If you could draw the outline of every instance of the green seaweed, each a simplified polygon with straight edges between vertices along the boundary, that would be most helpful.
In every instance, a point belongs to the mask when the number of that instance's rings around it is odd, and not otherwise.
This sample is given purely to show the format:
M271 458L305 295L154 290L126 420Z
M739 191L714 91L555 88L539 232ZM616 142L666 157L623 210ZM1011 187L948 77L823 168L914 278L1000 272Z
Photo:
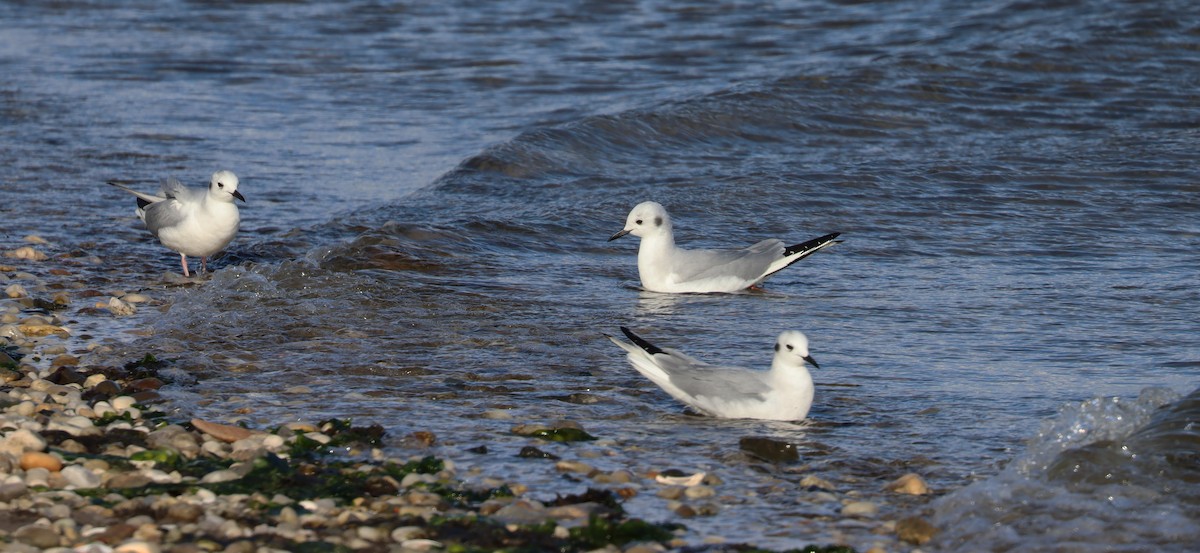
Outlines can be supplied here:
M664 542L674 538L673 530L683 527L676 524L653 524L637 518L622 520L614 520L608 517L593 515L586 526L569 529L571 545L578 549L597 549L610 544L621 546L631 542L642 541Z

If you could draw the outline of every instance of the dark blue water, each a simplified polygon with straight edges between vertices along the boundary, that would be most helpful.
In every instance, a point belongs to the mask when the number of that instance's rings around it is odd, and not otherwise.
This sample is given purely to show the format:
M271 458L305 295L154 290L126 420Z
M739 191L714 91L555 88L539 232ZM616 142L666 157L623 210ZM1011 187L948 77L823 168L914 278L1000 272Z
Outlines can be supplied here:
M143 289L170 304L119 322L80 312L77 327L113 341L112 360L158 350L201 382L173 390L181 410L258 425L341 416L385 424L394 436L427 429L439 435L438 453L485 474L526 482L535 498L582 490L543 464L514 456L526 441L507 432L516 423L570 418L603 439L596 444L548 449L605 469L712 471L722 478L712 516L684 520L693 544L714 537L778 548L829 542L902 549L884 523L914 514L930 517L945 533L925 549L1005 550L1125 547L1186 551L1195 537L1172 529L1196 524L1194 480L1172 473L1176 485L1148 494L1081 491L1042 461L1091 441L1038 428L1075 427L1157 451L1111 403L1136 404L1141 422L1196 388L1200 174L1194 165L1200 124L1200 10L1188 2L1024 2L567 3L526 0L485 6L342 3L0 3L0 145L3 239L14 246L27 233L50 239L49 254L96 254L104 263L76 272L82 286L105 291ZM708 360L766 368L777 332L803 329L821 366L811 419L801 425L694 418L636 374L604 337L620 325ZM735 246L774 236L797 241L838 230L846 241L771 278L765 294L668 296L638 291L634 242L604 242L643 199L664 203L676 220L676 237L687 246ZM120 177L148 190L168 174L197 185L221 167L238 173L246 199L242 232L203 287L168 288L161 278L178 260L139 228L130 199L102 183ZM785 468L757 462L737 450L744 436L767 436L799 444L803 462ZM905 472L920 472L938 492L934 503L895 497L881 487ZM647 481L630 509L656 521L674 517ZM858 522L838 515L847 499L876 501L880 515ZM797 484L810 473L835 483L835 500L815 496ZM1052 531L1060 510L1087 529L1073 538ZM1095 455L1100 469L1158 470ZM1177 518L1153 514L1183 504ZM464 451L487 444L488 456Z

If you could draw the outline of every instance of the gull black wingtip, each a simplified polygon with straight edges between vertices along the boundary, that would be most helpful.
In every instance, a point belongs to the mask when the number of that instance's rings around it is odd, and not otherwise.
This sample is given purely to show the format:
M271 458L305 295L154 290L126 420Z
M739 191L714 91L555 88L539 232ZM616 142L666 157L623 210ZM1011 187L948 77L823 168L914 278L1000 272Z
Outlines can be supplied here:
M800 254L792 261L793 263L826 247L843 242L837 239L841 233L839 232L833 232L820 237L787 247L784 252L785 257Z
M629 339L649 354L653 355L661 353L664 353L664 351L638 336L629 329L621 325L620 329L625 335Z

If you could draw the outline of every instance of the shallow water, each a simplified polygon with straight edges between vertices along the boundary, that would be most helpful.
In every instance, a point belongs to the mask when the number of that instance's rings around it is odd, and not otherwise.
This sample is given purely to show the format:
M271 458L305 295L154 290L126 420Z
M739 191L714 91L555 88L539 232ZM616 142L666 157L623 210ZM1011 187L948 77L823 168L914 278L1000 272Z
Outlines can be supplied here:
M8 243L33 232L51 240L50 253L94 252L104 263L77 270L87 286L103 290L145 288L171 305L138 315L152 337L123 336L129 324L79 316L81 329L121 339L115 359L161 351L201 381L171 390L183 411L224 418L239 407L250 425L335 416L384 424L395 438L420 429L439 435L438 453L491 475L522 480L544 496L585 487L515 454L526 441L507 434L515 423L563 418L581 421L600 443L544 448L604 468L709 470L721 476L720 516L684 519L694 544L710 535L777 548L840 540L863 549L888 538L838 516L838 503L815 501L797 482L812 473L883 505L884 520L922 511L922 502L886 496L880 487L906 471L922 473L948 504L994 496L1008 510L1029 483L1004 476L1029 447L1056 442L1036 429L1075 417L1061 406L1135 398L1148 386L1188 393L1196 387L1200 176L1195 168L1200 17L1191 3L1001 3L967 7L954 2L729 4L510 2L488 7L381 5L365 2L54 4L0 2L0 145L3 234ZM694 418L636 374L605 337L620 325L704 359L765 368L779 330L803 329L820 364L812 420L797 424ZM766 237L801 240L838 230L846 241L771 278L763 294L665 296L637 290L635 238L606 243L633 205L649 198L667 205L685 246L742 245ZM158 277L179 261L140 229L131 199L102 183L120 177L148 190L168 174L199 185L218 167L237 171L246 197L241 234L202 287L166 288ZM1032 485L1053 496L1014 519L976 525L969 509L936 511L938 526L955 529L925 549L1051 549L1039 511L1057 505L1060 483L1035 477ZM803 462L781 467L753 461L737 450L743 436L769 436L799 444ZM1099 522L1071 546L1116 544L1125 537L1104 523L1127 514L1085 494L1080 518ZM1190 540L1151 525L1131 546L1181 550ZM635 514L660 521L670 515L649 488L629 503ZM1142 509L1195 498L1176 489L1148 498ZM1125 421L1100 416L1099 427L1125 428ZM480 418L499 409L513 419Z

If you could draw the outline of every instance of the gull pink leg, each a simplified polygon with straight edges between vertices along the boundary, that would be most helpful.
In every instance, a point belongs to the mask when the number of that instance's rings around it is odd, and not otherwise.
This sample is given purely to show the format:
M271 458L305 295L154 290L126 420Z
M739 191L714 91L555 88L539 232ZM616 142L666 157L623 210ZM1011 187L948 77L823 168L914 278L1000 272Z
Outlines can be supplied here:
M206 257L201 256L201 274L206 273Z
M188 270L187 259L185 254L181 254L181 262L183 273L185 277L191 277Z

